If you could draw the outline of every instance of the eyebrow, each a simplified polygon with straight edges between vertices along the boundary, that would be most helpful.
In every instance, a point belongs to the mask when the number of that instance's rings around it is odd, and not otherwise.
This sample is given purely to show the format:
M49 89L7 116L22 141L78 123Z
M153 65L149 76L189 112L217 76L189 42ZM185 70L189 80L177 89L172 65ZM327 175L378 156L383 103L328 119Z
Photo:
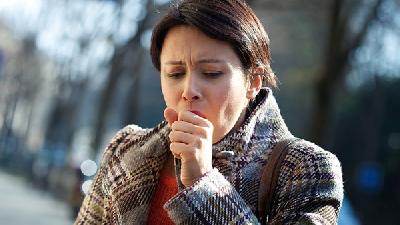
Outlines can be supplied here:
M196 62L196 63L200 64L215 63L226 63L226 61L217 59L203 59ZM171 65L184 65L183 61L175 61L171 60L173 61L168 61L164 64Z

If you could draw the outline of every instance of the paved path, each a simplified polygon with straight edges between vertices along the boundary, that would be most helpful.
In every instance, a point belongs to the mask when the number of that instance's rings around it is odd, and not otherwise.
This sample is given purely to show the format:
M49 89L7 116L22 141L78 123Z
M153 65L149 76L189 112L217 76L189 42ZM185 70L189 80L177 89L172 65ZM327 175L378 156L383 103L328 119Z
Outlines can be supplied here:
M28 183L21 178L16 177L0 171L0 225L28 225L32 224L49 225L71 225L73 222L70 217L70 210L67 205L63 202L58 201L51 197L50 195L35 189Z

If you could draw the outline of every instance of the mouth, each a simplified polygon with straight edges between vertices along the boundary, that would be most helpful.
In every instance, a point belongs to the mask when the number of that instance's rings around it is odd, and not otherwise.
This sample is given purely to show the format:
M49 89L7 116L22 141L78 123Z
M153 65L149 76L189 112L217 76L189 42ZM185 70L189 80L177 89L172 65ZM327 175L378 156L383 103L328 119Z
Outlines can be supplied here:
M205 114L199 111L190 110L192 111L189 111L205 119L207 119Z

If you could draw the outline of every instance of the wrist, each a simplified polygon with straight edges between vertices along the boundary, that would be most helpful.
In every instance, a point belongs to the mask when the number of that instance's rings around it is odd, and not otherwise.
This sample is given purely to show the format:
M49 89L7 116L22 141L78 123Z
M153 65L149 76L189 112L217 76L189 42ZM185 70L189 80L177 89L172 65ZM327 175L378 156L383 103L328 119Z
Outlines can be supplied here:
M195 176L197 177L191 179L191 180L187 182L183 182L183 185L186 187L190 187L194 185L198 182L208 174L212 171L212 167L211 169L204 170L204 172L202 172L199 176Z

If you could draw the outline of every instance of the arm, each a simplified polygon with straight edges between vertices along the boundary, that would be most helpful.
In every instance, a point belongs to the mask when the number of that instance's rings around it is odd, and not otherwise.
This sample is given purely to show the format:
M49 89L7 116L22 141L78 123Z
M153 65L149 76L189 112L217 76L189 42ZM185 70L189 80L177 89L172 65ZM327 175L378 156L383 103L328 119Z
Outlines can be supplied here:
M338 213L343 197L343 190L341 166L336 156L308 142L303 141L297 144L290 150L288 155L283 163L278 181L277 192L270 222L270 224L337 224Z
M343 196L343 190L340 163L334 155L321 149L316 146L304 145L304 142L291 149L284 162L281 171L277 188L277 198L272 211L272 217L269 224L335 224L337 219L339 209ZM192 186L186 188L169 201L164 207L173 221L178 224L259 224L256 216L234 188L217 169L213 169Z
M192 186L186 188L178 193L175 197L168 201L164 207L167 211L171 219L177 224L258 224L257 218L236 190L217 169L213 169L201 178Z
M172 109L167 108L164 112L165 117L171 127L171 132L169 135L171 142L170 149L172 153L176 158L181 159L176 165L176 174L179 180L181 191L164 205L164 209L168 212L170 218L177 224L229 224L236 220L238 224L247 223L258 223L256 218L250 209L235 189L218 170L212 168L212 143L213 125L205 118L188 111L177 112Z
M113 208L112 206L112 202L108 194L106 193L104 185L107 178L108 168L108 163L117 148L127 135L128 133L127 131L128 127L125 127L116 134L106 149L103 156L101 163L100 168L94 179L89 192L85 197L81 207L78 215L74 224L76 225L89 224L112 224L115 220L112 212Z

